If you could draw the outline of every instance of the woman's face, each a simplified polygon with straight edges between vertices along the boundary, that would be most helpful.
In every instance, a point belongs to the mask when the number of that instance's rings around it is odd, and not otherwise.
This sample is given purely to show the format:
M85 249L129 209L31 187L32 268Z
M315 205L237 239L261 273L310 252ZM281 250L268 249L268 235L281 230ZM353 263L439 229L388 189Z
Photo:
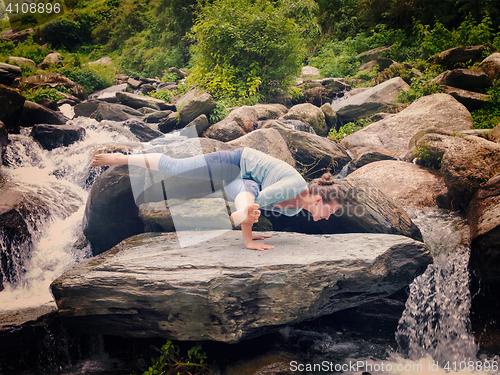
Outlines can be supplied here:
M329 203L324 203L321 199L316 205L311 208L310 213L312 214L314 222L319 220L324 219L328 220L330 216L336 212L341 206L337 201L333 200Z

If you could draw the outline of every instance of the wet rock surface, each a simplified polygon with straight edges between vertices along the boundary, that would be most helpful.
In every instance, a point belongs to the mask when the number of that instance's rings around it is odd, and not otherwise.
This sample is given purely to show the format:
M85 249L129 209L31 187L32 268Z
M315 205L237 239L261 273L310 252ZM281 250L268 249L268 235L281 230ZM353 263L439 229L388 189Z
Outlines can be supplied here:
M244 338L260 335L281 326L324 315L389 295L411 282L432 261L427 248L423 243L404 237L391 235L357 234L315 236L290 233L273 233L274 251L252 252L243 248L239 232L230 231L217 239L216 243L203 243L180 249L173 234L146 234L130 238L104 254L83 262L57 279L51 286L58 305L60 315L70 324L77 324L90 331L136 337L161 336L185 340L209 340L236 342Z

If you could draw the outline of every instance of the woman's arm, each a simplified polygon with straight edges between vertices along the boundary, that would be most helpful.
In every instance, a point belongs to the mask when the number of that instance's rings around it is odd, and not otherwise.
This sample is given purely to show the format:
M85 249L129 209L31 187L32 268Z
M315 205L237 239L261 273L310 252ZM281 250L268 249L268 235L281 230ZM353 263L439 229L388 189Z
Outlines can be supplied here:
M235 199L235 203L237 211L232 214L231 217L236 224L242 223L241 224L243 238L246 248L254 250L263 250L272 249L275 247L262 242L257 242L253 241L252 228L253 223L257 222L260 215L259 206L258 204L254 203L255 197L251 194L247 192L241 192Z
M127 164L150 169L154 170L158 170L158 163L160 159L163 154L159 153L136 154L132 155L126 155L119 153L115 153L111 154L99 154L95 155L90 166L95 167L110 165L125 165Z

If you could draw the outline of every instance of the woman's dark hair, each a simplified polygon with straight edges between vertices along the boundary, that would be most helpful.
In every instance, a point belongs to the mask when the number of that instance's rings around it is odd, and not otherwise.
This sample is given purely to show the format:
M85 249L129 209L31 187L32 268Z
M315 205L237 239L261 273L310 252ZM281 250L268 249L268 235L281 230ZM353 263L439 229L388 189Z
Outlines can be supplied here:
M335 185L335 181L330 173L325 173L317 180L309 185L309 193L313 195L318 195L322 197L323 203L329 204L334 200L342 205L344 201L343 195L340 189Z

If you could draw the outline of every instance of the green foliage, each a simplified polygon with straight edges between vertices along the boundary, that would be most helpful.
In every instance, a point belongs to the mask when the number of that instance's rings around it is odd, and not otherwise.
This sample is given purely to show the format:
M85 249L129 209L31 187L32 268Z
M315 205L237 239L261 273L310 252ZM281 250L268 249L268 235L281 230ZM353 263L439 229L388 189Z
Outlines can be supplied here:
M225 97L246 98L255 103L262 97L268 96L277 87L286 88L292 82L293 76L299 72L303 48L303 41L300 27L290 18L286 16L287 10L284 1L272 2L268 0L216 0L212 3L204 3L192 31L193 39L197 41L193 48L193 57L194 67L188 79L201 85L218 99Z
M215 107L212 111L209 116L209 123L214 124L226 118L229 113L229 112L226 107L222 102L217 102Z
M353 122L347 123L340 127L338 131L334 128L331 128L327 138L339 142L349 135L367 126L374 121L369 118L364 119L360 119Z
M114 70L107 66L101 66L97 65L92 68L88 67L77 67L69 68L65 67L57 70L57 72L62 74L81 86L85 88L88 93L90 93L104 89L114 84Z
M42 30L42 37L44 41L50 43L53 48L59 48L63 47L69 50L74 50L75 48L88 40L88 36L84 33L76 22L63 18L59 18L45 25Z
M410 79L410 90L401 92L398 96L398 101L401 103L410 103L424 96L442 92L438 84L431 81L444 70L443 68L437 65L433 65L429 63L420 61L416 63L416 68L423 71L423 77L415 76Z
M160 90L152 91L148 93L149 96L154 98L162 100L168 103L174 97L175 93L173 91L161 89Z
M476 22L469 14L458 28L449 30L446 26L437 20L433 27L429 25L424 25L417 20L414 25L414 32L417 37L417 45L420 46L420 58L427 58L432 55L439 53L444 50L458 46L467 46L491 43L496 44L496 48L500 48L499 41L500 33L496 33L492 25L492 18L486 13L480 23Z
M496 80L493 85L487 92L489 96L487 105L483 108L471 112L475 129L491 129L497 126L500 122L500 81Z
M443 153L437 149L430 147L426 142L414 151L414 155L416 156L416 160L417 164L421 165L438 170L440 170L442 161Z
M189 349L186 357L181 357L179 347L173 344L171 340L168 340L167 343L162 346L161 350L156 349L161 353L160 357L152 358L152 365L142 375L178 375L182 374L201 375L206 375L213 374L205 363L207 358L206 353L202 351L201 345L198 344Z
M411 80L419 77L412 68L410 64L393 64L393 65L381 72L377 74L374 78L374 84L379 84L395 77L401 77L406 83L411 84Z
M35 90L31 90L23 92L23 96L29 101L34 102L38 102L43 99L50 99L56 101L60 100L64 98L58 91L57 89L53 88L39 88Z
M13 56L24 57L33 60L37 64L41 63L45 57L51 51L45 46L41 46L33 41L31 37L24 42L16 45L9 41L5 41L0 39L0 55L4 61L7 61L8 56Z

